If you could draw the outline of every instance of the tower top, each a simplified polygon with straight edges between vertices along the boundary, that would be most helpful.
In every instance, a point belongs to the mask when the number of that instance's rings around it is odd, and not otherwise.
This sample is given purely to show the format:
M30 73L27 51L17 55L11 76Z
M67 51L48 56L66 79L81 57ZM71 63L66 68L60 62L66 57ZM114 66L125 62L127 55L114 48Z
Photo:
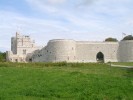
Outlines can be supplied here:
M16 33L16 37L18 37L20 35L17 31Z

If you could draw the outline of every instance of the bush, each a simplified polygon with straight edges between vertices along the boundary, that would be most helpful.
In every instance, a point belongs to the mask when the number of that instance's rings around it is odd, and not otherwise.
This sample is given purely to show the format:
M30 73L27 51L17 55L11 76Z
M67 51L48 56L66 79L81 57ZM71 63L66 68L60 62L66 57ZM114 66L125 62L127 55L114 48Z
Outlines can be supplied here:
M105 41L106 42L115 42L119 41L115 38L109 37L110 38L106 38Z
M131 35L127 35L129 36L125 36L122 40L122 41L127 40L133 40L133 36Z
M6 60L6 53L4 52L5 53L0 52L0 62L5 62Z

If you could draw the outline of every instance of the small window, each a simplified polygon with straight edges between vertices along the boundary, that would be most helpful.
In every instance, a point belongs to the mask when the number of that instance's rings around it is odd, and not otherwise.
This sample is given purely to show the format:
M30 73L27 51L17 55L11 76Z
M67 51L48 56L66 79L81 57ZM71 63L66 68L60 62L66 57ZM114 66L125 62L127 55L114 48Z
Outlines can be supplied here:
M74 57L74 61L76 59L75 55Z
M68 55L68 59L69 61L69 57Z
M72 49L73 50L74 50L73 46Z
M23 50L23 54L25 55L26 54L26 50Z

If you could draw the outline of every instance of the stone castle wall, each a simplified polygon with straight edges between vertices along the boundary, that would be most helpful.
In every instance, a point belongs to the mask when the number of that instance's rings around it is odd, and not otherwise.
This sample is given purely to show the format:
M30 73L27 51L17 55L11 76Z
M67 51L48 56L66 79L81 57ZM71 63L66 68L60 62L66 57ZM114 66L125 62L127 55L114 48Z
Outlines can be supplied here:
M96 57L99 52L103 53L104 57L104 61L106 62L111 61L111 62L115 62L119 61L117 59L117 52L119 44L118 42L77 42L76 47L76 56L77 62L97 62L97 57Z
M6 55L7 61L16 62L29 62L31 59L31 57L34 51L38 49L40 49L40 47L37 47L34 42L34 41L31 40L29 36L21 35L17 32L16 31L16 36L11 38L11 51L7 51L7 54Z
M64 61L71 62L75 62L75 56L76 56L75 52L76 54L75 50L76 46L76 42L73 40L50 40L47 45L47 46L43 48L43 49L39 51L34 53L33 58L33 62L41 62L39 61L44 62L59 62Z
M71 40L65 40L62 39L58 40L50 40L47 45L46 47L39 51L39 54L37 51L34 55L33 62L59 62L63 61L72 62L97 62L97 58L96 57L99 52L102 52L104 56L104 61L107 62L109 61L116 62L118 61L118 57L117 56L119 44L118 42L91 42L83 41L83 42Z
M118 56L119 62L133 62L133 40L128 40L124 41L121 41L119 44L119 51Z
M12 37L11 41L12 41L11 47L11 51L8 51L7 54L7 61L16 62L60 62L64 61L69 62L98 62L101 58L99 58L99 54L103 55L102 56L102 59L105 62L110 62L108 61L115 62L132 62L133 60L133 40L128 41L112 42L98 42L82 41L78 41L66 39L58 39L50 40L44 48L39 47L35 46L35 45L34 41L31 40L29 36L21 36L20 34L16 33L16 37Z

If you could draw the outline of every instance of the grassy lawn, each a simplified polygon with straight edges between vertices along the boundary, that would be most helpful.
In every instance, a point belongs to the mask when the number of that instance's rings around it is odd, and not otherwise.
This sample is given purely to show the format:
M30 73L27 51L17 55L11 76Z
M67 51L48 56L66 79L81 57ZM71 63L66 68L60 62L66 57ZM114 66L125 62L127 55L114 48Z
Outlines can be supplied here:
M126 66L133 66L133 62L113 62L113 64Z
M133 100L133 70L129 69L121 68L112 68L105 64L87 63L79 63L81 64L75 63L77 64L70 63L68 64L64 62L65 63L54 63L56 64L48 63L19 64L15 63L0 63L0 100Z

